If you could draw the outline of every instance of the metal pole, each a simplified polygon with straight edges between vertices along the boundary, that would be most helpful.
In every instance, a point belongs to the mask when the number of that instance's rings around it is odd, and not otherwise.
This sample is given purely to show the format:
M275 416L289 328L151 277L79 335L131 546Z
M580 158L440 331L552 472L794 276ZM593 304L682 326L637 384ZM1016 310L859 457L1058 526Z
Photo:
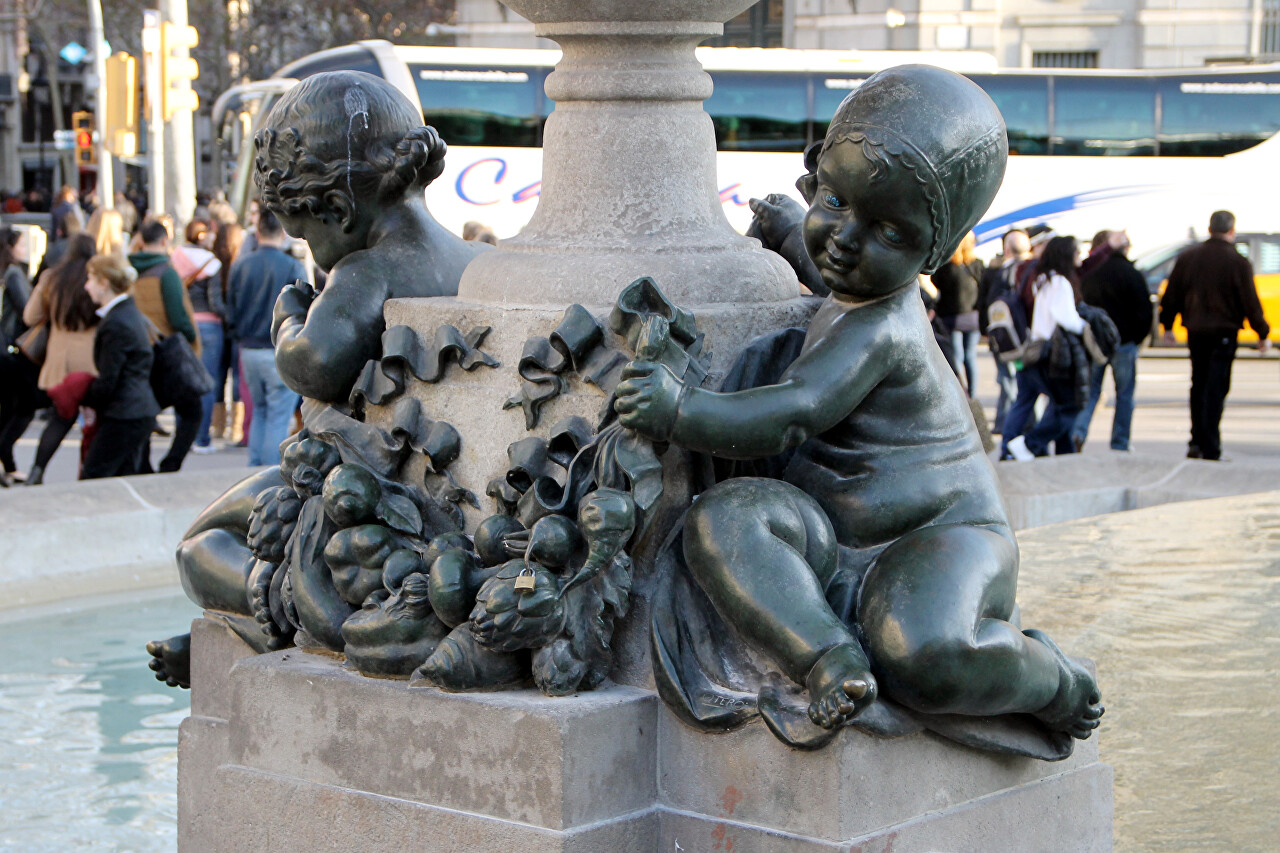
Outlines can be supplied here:
M94 144L98 169L97 189L100 208L109 210L114 206L114 179L112 158L106 146L107 99L111 96L106 87L106 57L107 51L100 0L87 0L90 28L90 42L93 50L94 74L97 80L97 92L95 100L95 126L97 130L97 138Z
M164 151L164 140L162 106L159 89L160 69L160 13L156 10L144 10L144 23L142 37L144 60L145 89L147 104L147 122L149 181L149 214L153 217L165 211Z
M196 193L195 167L194 117L192 110L179 109L164 124L164 161L167 178L164 209L172 215L177 229L183 229L194 209ZM184 29L188 24L186 0L160 0L161 19ZM164 49L176 59L186 59L188 51L184 46L176 47L166 44ZM159 61L167 63L169 56L162 56Z
M0 74L8 74L12 82L14 99L4 107L6 127L0 128L0 186L15 191L22 190L22 172L19 154L22 114L20 99L18 93L18 82L23 71L18 48L18 24L21 11L16 0L0 0Z

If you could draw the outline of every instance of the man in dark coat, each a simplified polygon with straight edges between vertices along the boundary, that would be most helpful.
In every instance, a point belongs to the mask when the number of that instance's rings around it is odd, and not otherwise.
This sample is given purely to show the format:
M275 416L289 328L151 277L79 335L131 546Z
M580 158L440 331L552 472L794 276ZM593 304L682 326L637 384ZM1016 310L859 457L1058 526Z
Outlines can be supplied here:
M1251 263L1234 248L1235 216L1227 211L1217 211L1211 215L1208 240L1183 252L1176 262L1161 302L1160 322L1164 326L1166 341L1172 341L1172 327L1179 314L1187 331L1192 370L1190 395L1191 433L1187 457L1214 460L1221 459L1220 422L1226 397L1229 391L1232 367L1237 347L1237 336L1245 318L1260 338L1259 349L1264 354L1269 348L1269 326L1264 316L1254 282Z
M1079 414L1072 429L1072 438L1077 449L1083 446L1095 408L1100 397L1106 366L1110 364L1116 396L1110 443L1112 450L1128 451L1134 403L1138 351L1143 341L1150 333L1153 313L1148 289L1144 278L1127 257L1129 238L1123 230L1100 233L1101 245L1095 246L1091 256L1104 256L1082 280L1083 301L1106 312L1119 331L1119 345L1108 363L1095 364L1092 369L1088 401Z

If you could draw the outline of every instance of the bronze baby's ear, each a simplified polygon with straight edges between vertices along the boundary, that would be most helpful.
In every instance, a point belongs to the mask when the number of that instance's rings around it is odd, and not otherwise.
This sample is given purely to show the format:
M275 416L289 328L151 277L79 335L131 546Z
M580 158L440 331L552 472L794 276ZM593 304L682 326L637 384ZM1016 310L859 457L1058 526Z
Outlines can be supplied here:
M804 158L806 173L797 180L796 186L808 204L811 203L816 193L816 172L818 160L824 142L819 141L811 144L805 151Z
M353 201L346 193L336 190L330 190L324 194L324 203L330 215L334 216L344 233L349 233L354 229L356 222L356 211Z

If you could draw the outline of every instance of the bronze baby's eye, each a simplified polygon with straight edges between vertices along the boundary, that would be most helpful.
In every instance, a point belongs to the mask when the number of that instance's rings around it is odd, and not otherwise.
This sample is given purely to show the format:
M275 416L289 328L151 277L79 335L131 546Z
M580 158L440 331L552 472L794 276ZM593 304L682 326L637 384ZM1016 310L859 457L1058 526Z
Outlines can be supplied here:
M904 238L901 232L897 230L894 226L887 224L881 224L881 234L888 243L895 245L900 245L904 242Z
M842 209L847 206L842 198L828 191L823 193L823 200L826 205L833 209Z

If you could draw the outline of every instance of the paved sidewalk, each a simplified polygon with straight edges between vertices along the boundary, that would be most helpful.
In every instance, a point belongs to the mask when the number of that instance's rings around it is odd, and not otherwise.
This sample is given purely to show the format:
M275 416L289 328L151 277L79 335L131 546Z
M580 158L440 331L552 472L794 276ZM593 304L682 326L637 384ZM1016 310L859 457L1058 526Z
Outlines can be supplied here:
M70 483L77 480L81 434L78 424L68 435L53 458L44 478L46 484ZM247 466L247 449L217 441L218 452L206 454L188 453L182 467L183 472L216 470L228 468L243 468ZM32 464L40 436L46 423L38 419L33 421L15 447L15 458L20 472L26 473ZM167 452L172 438L153 435L151 441L151 457L153 466L157 465ZM172 433L174 420L172 410L166 410L159 418L161 426Z
M1145 456L1163 457L1171 461L1184 459L1190 426L1188 407L1190 364L1183 349L1161 349L1143 352L1138 365L1136 403L1131 442L1134 449ZM1261 358L1255 351L1242 348L1235 362L1232 383L1222 423L1224 456L1233 463L1248 464L1251 460L1280 461L1280 431L1276 425L1280 410L1280 358ZM1109 371L1104 381L1102 401L1096 409L1084 454L1114 456L1109 447L1114 392ZM991 419L997 397L994 362L988 352L979 351L979 395Z

